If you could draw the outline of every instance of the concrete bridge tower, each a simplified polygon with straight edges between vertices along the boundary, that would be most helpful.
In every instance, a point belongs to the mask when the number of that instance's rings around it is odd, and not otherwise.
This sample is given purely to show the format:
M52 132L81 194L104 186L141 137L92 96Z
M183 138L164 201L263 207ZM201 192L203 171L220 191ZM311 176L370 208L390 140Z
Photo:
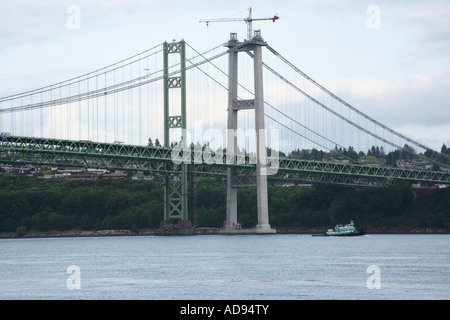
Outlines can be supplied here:
M261 233L275 233L276 231L270 227L269 221L266 166L267 162L266 139L264 121L263 74L262 73L262 47L266 45L262 38L259 30L256 30L253 38L242 42L238 42L236 33L232 33L227 46L229 49L229 85L228 108L227 143L227 151L226 158L228 163L234 163L238 152L237 147L237 114L239 110L255 109L256 149L256 176L242 176L237 174L236 168L227 168L227 201L226 224L223 229L223 233L238 233L242 232ZM251 185L256 185L257 191L257 200L258 222L255 229L239 230L237 215L237 188L241 186L248 186ZM254 99L241 100L237 98L238 78L238 54L241 52L253 53L254 67L254 90L255 94Z

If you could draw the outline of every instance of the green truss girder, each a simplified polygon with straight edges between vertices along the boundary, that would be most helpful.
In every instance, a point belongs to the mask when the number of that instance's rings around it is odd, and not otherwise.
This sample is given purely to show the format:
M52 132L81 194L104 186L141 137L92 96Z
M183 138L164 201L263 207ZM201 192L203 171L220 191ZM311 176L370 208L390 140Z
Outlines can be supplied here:
M280 159L279 164L280 169L278 174L291 173L311 174L311 181L315 175L314 180L318 179L317 175L320 174L320 176L330 175L345 181L367 179L402 180L437 183L450 183L450 173L442 171L418 170L380 166L371 166L325 162L301 160Z
M194 150L186 152L182 157L184 165L175 164L172 160L173 150L169 148L157 147L123 145L82 141L58 140L38 138L18 137L2 137L0 139L0 163L65 166L129 170L150 170L157 173L172 173L180 172L183 166L189 165L191 170L199 174L210 175L225 175L227 167L235 167L239 175L249 175L255 173L255 167L251 158L247 157L241 158L239 163L227 161L225 154L220 161L211 164L203 153ZM442 184L450 184L450 172L446 171L417 170L378 166L369 166L318 161L285 159L281 158L279 162L279 167L276 173L267 178L274 180L287 181L297 181L317 183L328 183L351 184L369 186L381 186L396 180L404 180L412 182L422 182Z
M144 147L113 144L98 143L78 141L17 137L10 137L6 139L2 137L1 142L0 161L4 163L16 163L42 165L69 166L112 169L135 170L151 170L157 172L163 172L172 171L171 150L169 149L156 147Z

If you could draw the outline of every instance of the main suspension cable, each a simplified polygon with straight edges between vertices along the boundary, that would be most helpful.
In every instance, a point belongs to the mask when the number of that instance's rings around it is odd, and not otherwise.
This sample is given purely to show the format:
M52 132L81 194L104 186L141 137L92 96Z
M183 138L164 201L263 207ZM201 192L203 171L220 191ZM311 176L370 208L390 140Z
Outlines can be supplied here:
M378 126L394 135L411 143L422 149L438 154L450 159L450 156L445 155L430 148L388 127L376 120L362 112L337 96L318 83L294 65L284 57L271 47L272 46L266 45L267 49L284 62L294 70L316 86L325 92L329 95L334 99L338 101L351 110ZM382 141L387 142L385 139L381 139ZM402 147L396 146L397 148L402 149ZM395 145L389 142L393 147ZM374 136L373 134L370 135Z

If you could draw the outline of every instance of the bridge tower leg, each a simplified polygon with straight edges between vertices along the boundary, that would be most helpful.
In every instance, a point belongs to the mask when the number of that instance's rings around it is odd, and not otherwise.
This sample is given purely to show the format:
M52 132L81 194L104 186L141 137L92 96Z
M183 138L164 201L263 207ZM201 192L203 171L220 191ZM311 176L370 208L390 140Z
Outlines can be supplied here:
M228 109L227 142L227 163L235 163L237 151L237 139L236 135L237 125L237 111L247 109L255 109L256 149L257 156L256 167L257 207L258 213L258 223L254 231L256 233L276 233L269 223L268 204L267 185L266 158L267 154L265 133L262 62L262 48L265 44L260 35L260 30L255 31L255 37L243 43L238 42L236 34L232 32L230 40L227 45L230 49L229 56L229 94ZM237 94L238 80L238 52L243 52L253 51L254 67L254 75L255 95L254 99L248 100L238 100ZM227 168L227 206L225 232L233 232L238 225L237 220L237 188L240 184L241 179L247 181L245 185L248 185L249 178L236 175L236 168Z
M266 167L267 159L267 149L265 132L264 113L263 83L262 64L262 46L257 44L254 48L254 75L255 97L254 106L255 104L255 124L257 143L256 183L257 191L257 198L258 220L257 229L263 231L270 231L272 230L269 223L268 206L267 181L267 172Z
M235 107L237 99L238 75L238 51L230 51L229 56L229 81L228 104L227 135L227 153L226 158L228 163L234 163L235 156L237 151L237 138L236 134L237 128L237 110ZM227 192L226 215L226 222L225 229L233 229L237 224L237 189L233 184L233 178L236 174L236 168L229 167L227 170ZM237 41L236 38L236 34L232 34L232 39L230 39L230 46L234 46Z
M183 41L169 43L165 42L163 46L164 60L164 148L170 148L170 138L171 129L181 129L180 141L175 141L181 144L181 148L185 151L186 137L186 86L185 63L185 42ZM181 222L183 226L188 227L192 224L189 219L188 204L188 193L187 189L188 183L187 174L188 176L187 164L183 162L179 164L171 163L167 165L165 177L164 192L164 219L163 224L167 225L175 220ZM180 73L173 77L169 77L169 55L178 54L180 58ZM180 110L175 110L171 106L169 99L169 90L180 90Z

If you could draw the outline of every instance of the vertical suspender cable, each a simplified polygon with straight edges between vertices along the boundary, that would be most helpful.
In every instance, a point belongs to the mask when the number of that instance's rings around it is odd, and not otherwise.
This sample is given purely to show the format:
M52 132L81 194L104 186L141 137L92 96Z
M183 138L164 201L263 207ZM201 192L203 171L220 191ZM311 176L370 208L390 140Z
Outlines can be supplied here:
M139 135L138 144L141 145L142 145L142 119L141 100L141 86L139 86L138 89L138 117L139 125L138 123L139 129ZM140 79L141 77L141 59L139 59L138 66L138 75Z
M108 96L105 92L104 97L104 121L105 121L104 125L105 135L104 142L107 143L108 141L108 103L107 105L108 100ZM104 76L105 88L106 90L107 84L107 73L105 69Z
M99 121L99 115L98 111L99 107L99 97L97 97L96 100L96 131L95 129L96 135L96 141L99 142ZM96 89L98 92L98 72L96 75Z
M89 97L86 101L87 105L87 140L90 140L90 101ZM86 79L87 91L87 92L91 92L89 90L89 79Z
M133 138L132 131L132 106L134 89L130 89L128 92L129 97L128 108L128 130L129 140L129 144L133 144L133 141L132 136ZM130 79L133 79L133 75L132 77L133 71L133 66L131 63L130 68Z

